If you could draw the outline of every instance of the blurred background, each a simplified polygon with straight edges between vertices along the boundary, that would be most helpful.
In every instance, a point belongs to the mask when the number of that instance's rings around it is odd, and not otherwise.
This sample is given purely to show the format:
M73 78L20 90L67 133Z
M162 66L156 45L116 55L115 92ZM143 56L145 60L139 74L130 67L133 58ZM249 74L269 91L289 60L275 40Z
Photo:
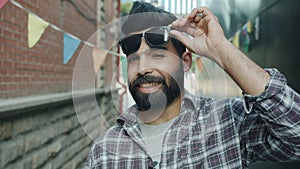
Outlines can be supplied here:
M116 44L117 37L115 28L105 26L128 14L132 4L131 0L32 0L0 0L0 168L82 168L92 143L95 138L113 124L116 117L133 103L127 89L126 74L126 59ZM147 0L146 1L175 14L180 17L188 13L198 6L208 6L218 17L227 38L236 46L262 67L276 68L287 77L289 86L300 92L300 74L298 51L300 35L300 24L297 18L300 14L300 1L295 0ZM241 91L233 81L214 63L202 56L193 56L194 61L191 71L185 75L186 88L194 94L220 98L241 96ZM278 163L256 162L249 167L255 169L269 168L276 169L299 168L300 163ZM74 108L74 95L78 99ZM77 89L75 82L80 84ZM79 83L73 79L80 79Z

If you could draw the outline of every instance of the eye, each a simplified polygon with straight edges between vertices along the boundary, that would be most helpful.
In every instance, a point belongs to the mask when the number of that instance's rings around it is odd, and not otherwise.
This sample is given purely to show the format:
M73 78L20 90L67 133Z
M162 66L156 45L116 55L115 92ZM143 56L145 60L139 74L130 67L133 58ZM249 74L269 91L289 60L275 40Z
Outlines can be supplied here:
M135 55L131 55L127 57L127 62L129 63L133 63L139 60L139 56Z
M152 57L156 59L160 59L164 57L166 57L162 54L153 54Z

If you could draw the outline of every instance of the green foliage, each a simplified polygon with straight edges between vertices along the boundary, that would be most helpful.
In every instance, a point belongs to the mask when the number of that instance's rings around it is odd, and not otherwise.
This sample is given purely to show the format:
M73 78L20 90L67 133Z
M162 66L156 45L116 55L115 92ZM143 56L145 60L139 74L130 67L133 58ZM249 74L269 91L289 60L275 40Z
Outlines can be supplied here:
M128 14L132 6L132 2L124 2L126 3L122 3L121 6L121 14L126 15Z

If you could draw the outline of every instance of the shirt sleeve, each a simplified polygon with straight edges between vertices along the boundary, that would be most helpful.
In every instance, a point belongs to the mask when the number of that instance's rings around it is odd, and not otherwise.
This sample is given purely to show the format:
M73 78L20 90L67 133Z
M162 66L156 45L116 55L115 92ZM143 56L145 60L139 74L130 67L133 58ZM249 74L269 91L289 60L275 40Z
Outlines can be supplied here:
M93 167L92 163L93 165L92 153L92 149L91 149L85 162L85 164L84 169L92 169Z
M85 163L84 167L86 167L83 169L88 169L101 168L101 163L96 164L98 165L94 164L97 162L97 158L96 160L97 156L99 158L101 150L101 148L96 145L98 144L93 144L87 157Z
M300 160L300 95L288 86L285 78L277 69L265 69L271 76L270 81L266 84L265 91L258 96L253 96L244 94L243 103L239 103L239 107L243 106L244 118L239 129L241 137L241 142L242 156L247 163L253 162L257 160L270 161L289 161Z

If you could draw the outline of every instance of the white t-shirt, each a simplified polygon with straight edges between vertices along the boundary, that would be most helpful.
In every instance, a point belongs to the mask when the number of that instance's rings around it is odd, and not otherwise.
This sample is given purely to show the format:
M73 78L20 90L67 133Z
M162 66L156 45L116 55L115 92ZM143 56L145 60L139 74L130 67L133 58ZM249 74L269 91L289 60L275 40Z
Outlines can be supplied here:
M142 137L145 143L147 153L149 154L153 161L155 161L159 164L161 156L162 146L164 137L166 132L176 118L173 119L163 124L155 125L148 125L141 122L140 121L140 126L142 134Z

